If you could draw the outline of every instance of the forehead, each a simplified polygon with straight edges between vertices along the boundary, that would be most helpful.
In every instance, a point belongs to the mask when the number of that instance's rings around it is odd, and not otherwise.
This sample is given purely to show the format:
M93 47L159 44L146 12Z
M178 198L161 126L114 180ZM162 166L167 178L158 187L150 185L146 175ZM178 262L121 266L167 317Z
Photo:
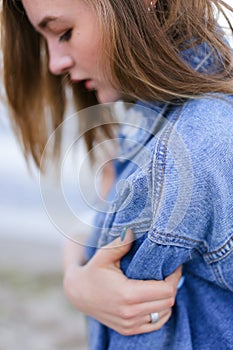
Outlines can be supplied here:
M22 0L22 3L27 14L29 18L33 25L37 26L45 17L55 17L59 19L70 18L74 18L74 19L84 11L87 10L87 3L83 0Z

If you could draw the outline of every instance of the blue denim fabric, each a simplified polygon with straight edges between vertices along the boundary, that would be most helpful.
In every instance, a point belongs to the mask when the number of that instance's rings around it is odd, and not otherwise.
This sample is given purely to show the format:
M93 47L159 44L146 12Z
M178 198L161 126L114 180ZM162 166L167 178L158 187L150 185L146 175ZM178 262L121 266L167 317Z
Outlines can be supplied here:
M121 260L121 268L129 278L162 280L182 264L185 281L177 296L171 319L159 331L133 336L123 336L90 318L90 350L143 350L168 350L208 350L212 349L225 350L233 349L233 173L233 96L214 94L187 101L180 105L157 103L150 105L138 103L131 109L127 111L124 117L125 122L119 134L120 153L115 161L116 180L108 199L110 203L107 208L96 216L96 229L91 239L101 247L120 235L123 228L128 227L132 229L136 237L132 250ZM208 58L204 60L195 56L195 64L208 71ZM94 253L94 247L88 251L90 258Z

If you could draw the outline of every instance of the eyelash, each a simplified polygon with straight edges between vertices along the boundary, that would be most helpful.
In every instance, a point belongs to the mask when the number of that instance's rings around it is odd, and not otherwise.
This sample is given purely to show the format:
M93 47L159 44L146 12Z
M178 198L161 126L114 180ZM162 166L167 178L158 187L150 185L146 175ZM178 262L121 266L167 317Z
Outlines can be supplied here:
M59 42L62 42L69 41L71 37L72 33L72 29L68 29L70 30L67 30L64 34L59 37Z

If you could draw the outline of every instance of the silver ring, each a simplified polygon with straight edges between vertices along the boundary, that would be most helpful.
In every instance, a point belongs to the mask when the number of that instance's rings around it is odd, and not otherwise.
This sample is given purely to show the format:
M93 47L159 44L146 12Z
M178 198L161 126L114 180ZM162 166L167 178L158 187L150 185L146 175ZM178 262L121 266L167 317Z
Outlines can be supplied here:
M155 313L150 313L151 324L152 323L157 323L159 319L159 313L157 312L153 312Z

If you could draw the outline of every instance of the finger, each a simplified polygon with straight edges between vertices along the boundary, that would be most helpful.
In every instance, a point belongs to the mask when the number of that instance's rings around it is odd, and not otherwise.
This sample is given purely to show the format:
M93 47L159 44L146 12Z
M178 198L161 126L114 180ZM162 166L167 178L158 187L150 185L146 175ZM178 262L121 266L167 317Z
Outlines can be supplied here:
M104 266L117 263L124 255L128 253L132 245L134 238L132 231L128 229L125 236L123 241L122 242L121 237L119 237L107 245L99 249L93 258L92 261L96 266Z
M134 334L148 333L150 332L159 330L169 319L171 316L171 309L170 309L160 313L159 314L159 318L157 322L156 323L152 323L150 319L150 314L147 318L147 322L146 322L136 329Z
M176 290L172 283L168 283L165 281L155 281L149 280L151 281L133 280L129 279L125 282L127 282L127 290L125 290L125 297L129 304L136 304L160 300L171 298L174 298L176 294Z
M165 279L165 282L169 284L175 288L177 288L177 286L179 282L182 275L182 266L179 267L170 275Z
M158 320L156 323L152 323L150 314L145 315L140 317L136 317L131 319L122 320L121 318L114 318L114 322L112 322L112 328L114 329L121 334L126 335L132 335L151 332L159 329L167 322L171 315L171 310L170 308L166 310L164 310L158 314Z
M175 300L176 299L172 297L172 298L163 299L155 301L142 303L130 306L132 307L131 311L133 315L137 316L148 315L151 313L156 312L162 312L170 308L174 305Z
M154 310L150 313L147 313L141 316L129 318L127 321L128 323L128 328L131 327L131 329L138 327L139 327L153 323L151 320L151 313L154 313L157 311ZM157 314L158 319L155 323L164 322L164 318L171 315L171 308L168 308L161 311L162 312L157 312ZM120 320L121 322L123 321L121 320Z
M164 318L170 317L171 313L171 308L168 308L163 310L159 312L158 313L158 321L154 323L155 326L156 323L158 327L158 325L159 321L160 323L160 324L164 322ZM146 315L145 314L145 318L146 322L142 323L142 325L149 324L153 323L151 320L151 313L157 312L155 311L154 311L150 313Z

